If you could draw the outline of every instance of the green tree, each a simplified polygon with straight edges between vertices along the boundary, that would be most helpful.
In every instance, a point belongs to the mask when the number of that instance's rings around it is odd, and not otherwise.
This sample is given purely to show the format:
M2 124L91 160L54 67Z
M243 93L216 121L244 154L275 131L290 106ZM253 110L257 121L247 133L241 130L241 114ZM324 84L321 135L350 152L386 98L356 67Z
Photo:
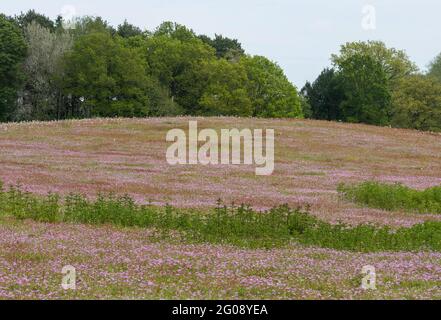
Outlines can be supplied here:
M75 20L75 26L72 31L73 35L76 37L93 33L107 33L111 35L115 35L117 31L106 21L102 17L84 16Z
M309 103L298 95L297 90L288 80L279 66L263 57L245 57L241 44L236 40L216 34L214 39L204 36L198 36L190 29L174 22L164 22L152 33L143 31L126 21L115 29L100 17L85 16L76 20L74 29L64 30L62 17L57 17L55 22L32 10L13 19L2 16L0 27L0 118L9 120L56 119L72 117L107 116L154 116L189 114L257 116L262 117L302 117Z
M389 123L390 109L390 93L388 87L388 77L381 64L368 54L357 53L340 62L338 66L345 96L343 101L340 105L342 114L345 120L349 122L358 122L379 125L385 125Z
M158 37L163 36L178 40L185 42L195 40L196 36L193 30L190 29L183 25L174 22L168 21L164 21L161 25L157 27L153 35Z
M441 131L441 83L433 78L427 77L420 75L414 75L401 79L392 95L393 114L392 117L392 125L397 127L418 129L419 130Z
M312 119L314 118L313 115L312 108L309 102L307 97L305 95L305 91L302 90L299 96L300 100L301 107L303 116L308 119ZM309 82L304 86L310 85Z
M429 68L429 70L428 75L435 78L439 81L441 82L441 54L440 54L430 63Z
M418 71L417 66L412 62L404 51L393 48L387 48L383 42L379 41L371 41L363 42L353 42L347 43L341 47L340 53L337 55L332 55L333 64L338 66L343 64L344 62L352 57L361 55L368 56L377 64L381 67L386 76L387 81L391 84L395 81L412 74Z
M129 21L125 20L123 24L119 25L117 28L117 34L122 37L124 38L128 38L136 36L142 35L142 30L139 28L127 22Z
M150 111L149 116L177 116L185 114L185 110L179 105L170 98L168 90L161 85L157 79L152 78L148 78L149 80L146 87L146 93L149 98L150 106Z
M247 91L247 75L243 66L236 63L231 63L224 59L214 60L207 64L208 84L199 102L201 109L199 113L204 115L227 116L242 116L247 117L253 115L252 104Z
M25 30L28 25L34 22L38 24L42 27L47 29L51 31L55 31L55 23L51 19L44 15L36 12L35 10L29 10L28 12L24 13L23 12L19 15L15 17L16 20L18 24L22 30Z
M416 73L418 70L414 63L410 61L408 57L404 51L388 48L383 42L377 41L369 41L365 42L354 42L343 45L338 55L332 55L332 61L338 72L345 92L345 97L340 107L344 120L352 122L360 122L379 125L385 125L389 123L391 110L390 101L390 96L398 82L405 77Z
M246 56L241 59L241 63L244 67L247 73L248 81L248 92L253 105L253 116L262 117L274 117L278 118L283 117L303 117L301 104L296 87L292 85L284 74L282 69L275 63L262 56Z
M0 15L0 121L9 120L15 108L17 100L17 92L22 82L23 77L20 68L26 55L26 45L23 37L18 27L9 19L3 15Z
M229 60L237 60L246 53L245 52L242 47L242 46L237 39L231 39L227 37L223 37L222 35L215 34L214 40L209 37L204 35L200 35L199 38L205 43L215 48L216 52L216 56L219 58L225 58Z
M161 26L155 34L147 39L144 50L146 59L148 63L150 72L153 77L159 79L161 85L168 89L171 97L178 105L182 106L187 114L194 114L199 107L198 103L206 86L207 73L206 72L206 63L216 59L214 49L205 44L187 29L178 25L171 25L167 24Z
M311 84L308 82L302 90L302 93L305 97L311 109L311 117L315 119L328 120L342 120L342 113L340 108L344 97L344 93L341 79L334 69L325 68L315 81Z
M151 105L147 93L152 81L147 77L145 61L137 49L128 48L124 46L120 38L113 39L110 33L94 32L80 37L75 44L71 53L66 56L66 71L65 92L77 98L71 112L86 116L124 116L128 117L149 115Z
M63 100L61 98L61 89L58 82L63 76L62 59L64 55L73 45L73 40L70 34L61 29L57 32L52 32L35 21L26 26L24 32L28 49L28 53L24 64L25 82L21 102L14 115L14 120L31 120L35 119L42 120L58 119L61 117Z

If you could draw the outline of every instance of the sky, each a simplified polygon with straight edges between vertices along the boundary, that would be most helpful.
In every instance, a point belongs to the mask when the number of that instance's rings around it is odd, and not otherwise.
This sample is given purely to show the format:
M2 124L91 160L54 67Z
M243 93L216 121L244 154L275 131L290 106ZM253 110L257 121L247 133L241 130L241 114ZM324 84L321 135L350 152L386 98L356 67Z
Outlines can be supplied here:
M382 40L388 46L404 50L423 71L435 56L441 52L441 20L438 15L441 11L441 1L436 0L261 0L120 0L0 0L0 12L9 15L13 15L33 9L52 18L62 13L65 17L88 15L101 16L111 24L116 26L126 20L144 29L153 30L163 21L173 21L187 26L199 34L214 36L215 33L238 39L249 54L265 56L278 63L284 70L288 78L300 89L307 81L312 81L318 76L322 69L331 65L330 59L331 53L337 53L341 45L349 41L370 40Z

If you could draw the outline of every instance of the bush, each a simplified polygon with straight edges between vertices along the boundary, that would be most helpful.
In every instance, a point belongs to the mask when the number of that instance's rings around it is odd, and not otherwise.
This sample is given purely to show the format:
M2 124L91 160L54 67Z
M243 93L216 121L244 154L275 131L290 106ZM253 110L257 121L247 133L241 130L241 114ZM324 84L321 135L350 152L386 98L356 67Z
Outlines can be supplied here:
M258 212L246 205L226 207L220 200L215 209L206 211L174 208L168 205L164 207L136 204L130 196L100 195L95 200L89 200L84 195L70 194L61 201L58 195L50 194L45 197L39 197L23 191L18 187L11 187L7 190L0 189L0 215L8 215L20 219L31 219L42 222L60 222L83 223L96 225L109 224L125 227L155 228L164 231L177 231L188 241L227 244L255 248L269 248L286 245L294 241L303 244L343 250L370 252L380 251L423 250L441 251L441 222L428 222L411 227L394 230L388 227L380 227L365 224L353 227L343 224L334 225L321 221L300 208L292 209L286 204L264 212Z
M408 212L435 214L441 214L441 186L431 188L421 191L415 190L401 184L386 184L375 182L365 182L358 185L348 186L343 184L339 185L338 190L346 199L372 208L376 208L390 211L397 210L402 210Z

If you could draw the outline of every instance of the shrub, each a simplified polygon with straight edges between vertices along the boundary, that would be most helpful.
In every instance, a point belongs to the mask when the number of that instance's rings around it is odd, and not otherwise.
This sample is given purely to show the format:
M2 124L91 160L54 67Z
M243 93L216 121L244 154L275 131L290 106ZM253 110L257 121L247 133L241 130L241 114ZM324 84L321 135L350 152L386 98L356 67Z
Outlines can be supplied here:
M70 194L61 201L59 195L51 194L41 197L23 191L18 187L11 187L7 190L0 189L0 215L8 215L20 219L31 219L42 222L60 222L83 223L96 225L109 224L125 227L155 228L164 231L178 231L188 241L228 244L254 248L268 248L285 245L294 241L303 244L343 250L370 252L377 251L426 250L441 251L441 222L428 222L408 228L400 228L393 230L388 227L379 227L367 224L355 226L349 226L341 223L334 225L320 220L300 208L292 209L286 204L264 212L258 212L246 205L226 207L219 199L216 209L207 211L180 209L169 206L161 207L136 204L130 196L100 195L94 200L90 200L84 195Z
M390 211L397 210L402 210L408 212L424 213L437 214L441 214L441 186L434 187L421 191L415 190L401 184L385 184L377 182L365 182L358 185L353 185L349 186L343 184L339 185L338 190L346 199L372 208L376 208Z

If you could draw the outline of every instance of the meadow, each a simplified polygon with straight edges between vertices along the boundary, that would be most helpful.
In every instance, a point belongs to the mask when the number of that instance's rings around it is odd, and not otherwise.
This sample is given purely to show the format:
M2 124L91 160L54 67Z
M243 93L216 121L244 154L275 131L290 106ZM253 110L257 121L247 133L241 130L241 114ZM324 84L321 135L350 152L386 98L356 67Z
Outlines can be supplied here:
M365 191L366 184L375 181L389 193L396 182L415 195L441 185L441 135L427 132L310 120L276 120L233 118L182 118L70 120L66 121L0 124L0 179L3 183L0 199L0 298L227 298L353 299L372 298L441 298L441 216L433 200L430 208L384 207L380 191L374 190L380 200L374 203L363 201L365 193L372 200L372 187ZM169 166L165 158L167 130L177 128L186 129L190 119L197 120L200 128L270 128L275 130L275 170L272 176L255 176L254 166L238 165L203 166L199 165ZM64 292L60 284L63 265L75 265L78 271L78 289ZM361 267L372 264L377 270L377 291L361 290ZM344 190L341 184L354 188Z

